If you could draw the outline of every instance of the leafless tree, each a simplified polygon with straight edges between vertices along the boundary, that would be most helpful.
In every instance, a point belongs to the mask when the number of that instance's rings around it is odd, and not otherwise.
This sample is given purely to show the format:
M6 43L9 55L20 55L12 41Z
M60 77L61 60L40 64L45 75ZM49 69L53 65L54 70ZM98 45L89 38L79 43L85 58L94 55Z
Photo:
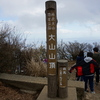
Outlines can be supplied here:
M57 58L60 59L67 59L68 57L68 52L66 50L66 46L64 42L63 41L62 39L58 44L57 47Z
M94 42L93 43L93 47L98 47L100 53L100 43Z
M0 70L1 68L2 72L5 72L9 71L14 73L14 71L16 68L16 66L19 66L20 60L20 53L21 49L24 45L24 42L26 41L22 40L22 37L19 37L21 36L16 34L15 36L16 31L15 33L15 27L11 28L10 29L9 25L5 24L5 25L1 27L0 32L0 63L1 61L0 66Z
M70 53L72 56L74 61L76 58L76 57L81 50L83 50L84 51L87 47L87 43L80 43L76 41L74 42L69 42L65 44L66 48L66 52Z

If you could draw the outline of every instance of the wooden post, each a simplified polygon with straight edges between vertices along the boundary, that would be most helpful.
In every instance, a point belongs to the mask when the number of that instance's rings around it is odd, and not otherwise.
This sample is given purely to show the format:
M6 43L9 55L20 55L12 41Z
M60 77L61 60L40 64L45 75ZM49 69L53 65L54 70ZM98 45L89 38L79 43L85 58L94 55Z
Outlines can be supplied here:
M46 12L45 10L46 16L46 28L47 44L47 58L48 60L47 65L48 81L48 97L53 98L55 98L57 95L57 33L56 35L57 25L56 10L56 2L54 1L47 1L46 3L45 1Z
M57 64L58 62L58 84L59 82L58 89L58 96L61 98L66 98L68 95L67 96L68 92L68 88L67 81L68 83L67 79L68 71L67 64L67 60L58 60Z

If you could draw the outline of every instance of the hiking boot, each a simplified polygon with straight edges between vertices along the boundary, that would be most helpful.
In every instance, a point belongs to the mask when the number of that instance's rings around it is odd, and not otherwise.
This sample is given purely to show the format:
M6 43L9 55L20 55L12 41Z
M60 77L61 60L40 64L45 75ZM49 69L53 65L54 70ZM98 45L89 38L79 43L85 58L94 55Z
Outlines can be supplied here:
M87 90L84 92L89 92L89 90Z
M92 94L95 94L95 91L91 91Z

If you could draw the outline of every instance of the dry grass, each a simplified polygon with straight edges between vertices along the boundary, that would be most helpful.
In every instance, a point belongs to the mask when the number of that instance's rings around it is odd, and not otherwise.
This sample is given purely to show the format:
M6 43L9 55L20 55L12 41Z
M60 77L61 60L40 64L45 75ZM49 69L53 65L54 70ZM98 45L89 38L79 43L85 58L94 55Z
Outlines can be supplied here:
M27 62L27 66L26 66L30 75L32 76L41 77L46 77L47 75L47 64L44 63L40 61L39 62L35 62L33 59L29 62Z
M28 75L39 77L47 77L47 64L46 64L41 61L39 61L37 62L32 59L30 62L27 62L27 66L26 67L28 71ZM74 70L73 73L69 75L68 74L68 79L71 78L74 80L75 80L76 73ZM74 63L75 65L75 61L72 61L68 62L68 69L70 69L70 68ZM75 77L70 77L73 76Z

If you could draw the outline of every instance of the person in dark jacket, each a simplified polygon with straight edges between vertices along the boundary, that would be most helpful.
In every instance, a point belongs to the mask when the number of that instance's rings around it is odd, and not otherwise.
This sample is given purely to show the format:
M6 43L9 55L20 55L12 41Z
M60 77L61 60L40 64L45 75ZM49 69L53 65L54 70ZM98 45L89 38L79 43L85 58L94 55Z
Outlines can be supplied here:
M76 64L77 64L84 59L84 54L83 50L81 50L78 55L76 59ZM77 76L76 74L77 79L75 80L80 81L78 80L83 81L83 76Z
M99 51L97 47L95 47L94 49L93 47L94 54L93 55L93 59L96 60L100 67L100 53L97 51ZM99 81L99 74L100 68L95 68L96 74L96 85L98 85Z
M92 52L88 52L87 54L87 58L86 56L82 61L75 65L71 67L69 72L71 73L75 68L77 70L77 74L78 76L82 76L83 75L84 76L85 88L85 92L87 92L88 85L88 81L89 81L89 85L91 92L92 93L96 93L94 91L94 87L93 78L94 80L95 67L98 67L99 65L96 61L92 59L93 55L93 53Z

